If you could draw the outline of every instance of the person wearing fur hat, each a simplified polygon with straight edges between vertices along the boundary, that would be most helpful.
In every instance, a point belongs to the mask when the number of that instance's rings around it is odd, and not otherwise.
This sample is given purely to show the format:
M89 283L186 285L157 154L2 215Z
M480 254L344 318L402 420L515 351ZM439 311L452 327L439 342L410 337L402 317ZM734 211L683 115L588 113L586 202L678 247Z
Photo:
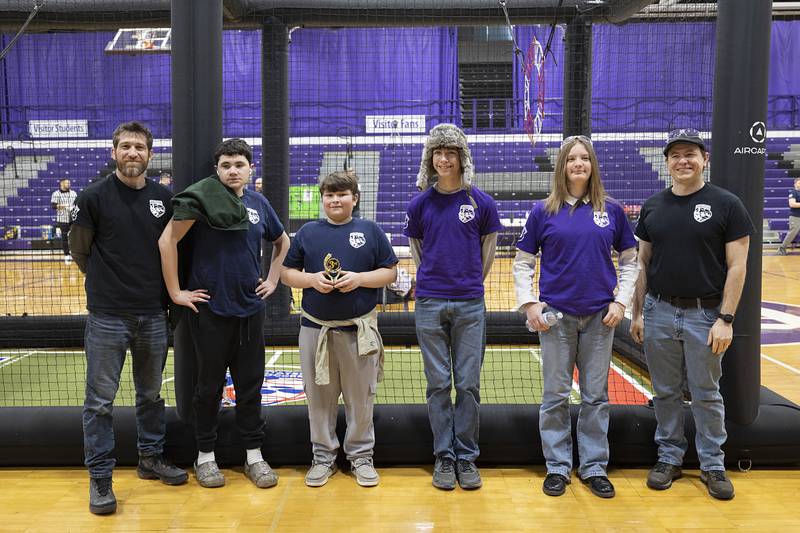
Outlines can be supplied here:
M417 267L416 304L415 310L416 332L423 358L427 384L426 397L434 444L435 464L432 482L438 489L453 490L457 482L462 489L477 489L483 484L475 462L479 455L478 436L479 431L480 375L485 346L485 326L484 281L492 265L498 232L502 227L493 198L473 185L474 167L466 136L453 124L439 124L431 130L425 144L416 185L422 192L409 202L404 228ZM455 407L450 399L453 384L456 390Z

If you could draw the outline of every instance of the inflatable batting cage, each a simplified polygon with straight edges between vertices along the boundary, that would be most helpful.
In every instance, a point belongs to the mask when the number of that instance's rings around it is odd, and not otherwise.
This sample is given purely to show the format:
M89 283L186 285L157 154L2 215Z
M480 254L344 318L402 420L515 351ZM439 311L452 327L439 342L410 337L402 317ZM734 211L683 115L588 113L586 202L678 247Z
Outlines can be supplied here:
M82 464L81 412L87 371L82 339L87 314L83 275L64 247L70 206L58 203L64 179L76 193L115 171L110 136L118 123L138 119L151 129L154 139L147 175L156 181L169 171L174 193L212 173L213 146L223 138L242 137L253 147L255 170L248 187L255 190L256 178L290 235L322 215L318 181L333 171L355 172L361 186L356 215L379 223L399 258L397 281L378 292L379 325L386 347L384 380L376 387L376 461L385 464L430 462L433 444L425 403L426 381L414 323L416 270L403 229L406 205L418 193L415 184L426 133L438 123L454 123L466 131L475 167L475 184L494 198L502 224L494 264L485 284L487 340L481 379L481 461L487 464L543 462L537 426L542 379L539 343L517 312L511 270L516 243L533 203L549 194L556 156L565 135L591 135L607 192L622 204L633 226L644 199L671 184L661 152L668 130L695 127L709 140L714 163L707 177L739 194L760 228L766 179L791 179L798 171L785 165L781 154L791 153L791 138L764 133L797 128L797 71L787 83L767 86L768 66L786 63L793 49L774 42L800 42L800 22L764 4L733 0L715 3L671 2L659 5L646 0L447 0L211 1L11 0L0 7L0 208L0 291L0 464ZM748 277L736 327L737 337L725 360L724 381L729 437L725 450L730 463L792 464L800 459L798 406L759 385L759 345L791 321L790 311L769 308L771 320L761 324L760 235L752 243ZM267 422L266 457L277 465L311 461L307 415L297 341L303 292L281 286L267 301L262 412ZM618 464L646 464L655 459L652 387L642 349L629 338L627 319L617 328L609 380L611 461ZM174 317L161 394L168 407L167 454L188 464L195 453L192 425L193 353L185 322ZM114 411L119 463L136 463L134 399L130 355L124 366ZM241 462L244 452L232 423L236 392L229 377L220 398L221 424L216 456L223 464ZM570 398L573 418L582 402L577 377ZM261 263L268 269L271 249L266 243ZM693 429L686 397L686 421L690 442Z

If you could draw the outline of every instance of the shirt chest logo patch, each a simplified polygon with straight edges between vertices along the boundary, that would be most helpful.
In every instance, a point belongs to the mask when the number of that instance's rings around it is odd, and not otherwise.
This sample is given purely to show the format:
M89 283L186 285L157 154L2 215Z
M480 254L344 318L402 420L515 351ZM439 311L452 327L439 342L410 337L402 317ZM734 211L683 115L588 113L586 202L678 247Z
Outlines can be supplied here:
M463 223L467 223L474 219L475 215L475 211L472 205L461 205L460 207L458 216L460 221Z
M162 217L165 213L165 206L161 200L149 200L149 206L151 214L155 217L158 218Z
M360 232L351 232L349 236L349 242L352 247L358 249L366 244L366 239L364 234Z
M700 223L702 223L712 218L712 213L711 206L707 204L696 204L693 215L695 220Z
M609 218L608 213L604 211L602 212L597 211L593 213L593 220L595 224L599 227L604 228L609 226L610 222Z
M74 221L77 219L80 209L77 204L74 204L70 210L71 219Z
M257 210L251 208L247 208L248 216L248 218L251 224L257 224L260 222L260 218L259 214Z

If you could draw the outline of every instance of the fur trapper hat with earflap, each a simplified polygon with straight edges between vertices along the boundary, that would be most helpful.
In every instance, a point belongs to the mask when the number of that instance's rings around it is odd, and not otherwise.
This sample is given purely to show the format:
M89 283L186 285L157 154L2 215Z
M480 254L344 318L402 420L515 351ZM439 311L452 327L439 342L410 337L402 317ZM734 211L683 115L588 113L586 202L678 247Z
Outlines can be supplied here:
M458 149L460 156L460 161L462 173L462 187L467 190L471 189L474 173L474 166L470 150L468 146L466 137L462 130L453 124L442 123L436 126L430 130L429 135L425 143L416 184L418 189L425 190L433 184L438 178L432 160L434 150L445 147Z

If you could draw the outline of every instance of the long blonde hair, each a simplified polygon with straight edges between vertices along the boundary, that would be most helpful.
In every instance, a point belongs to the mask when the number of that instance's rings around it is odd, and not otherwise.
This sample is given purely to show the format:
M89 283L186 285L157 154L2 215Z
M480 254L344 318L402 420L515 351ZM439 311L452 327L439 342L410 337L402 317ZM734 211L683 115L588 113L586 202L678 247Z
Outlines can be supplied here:
M551 191L545 201L545 211L549 214L555 214L566 204L566 200L570 196L566 169L567 159L572 148L578 143L582 144L589 154L591 169L587 187L587 195L594 211L604 211L607 195L601 179L598 161L592 143L583 141L578 136L567 140L562 146L558 154L553 175ZM579 205L577 202L573 209Z

